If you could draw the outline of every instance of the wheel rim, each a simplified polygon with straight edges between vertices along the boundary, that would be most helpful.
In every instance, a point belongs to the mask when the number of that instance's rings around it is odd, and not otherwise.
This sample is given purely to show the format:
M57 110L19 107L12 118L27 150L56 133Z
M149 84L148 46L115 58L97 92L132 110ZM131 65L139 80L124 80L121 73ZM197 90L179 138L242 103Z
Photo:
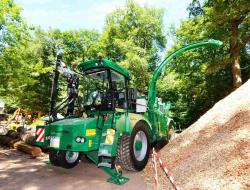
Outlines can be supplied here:
M75 163L73 162L77 161L79 154L79 152L77 152L67 151L66 154L66 161L69 163Z
M139 131L136 135L134 141L133 147L134 153L134 157L135 155L136 160L141 161L145 158L147 151L148 146L147 143L147 138L144 132L143 131Z

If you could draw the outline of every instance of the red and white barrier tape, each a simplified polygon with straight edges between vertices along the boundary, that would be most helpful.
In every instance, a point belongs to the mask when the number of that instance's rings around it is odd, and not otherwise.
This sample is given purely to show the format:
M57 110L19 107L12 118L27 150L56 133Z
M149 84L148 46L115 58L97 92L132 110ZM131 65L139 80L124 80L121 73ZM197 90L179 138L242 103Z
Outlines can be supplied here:
M155 185L155 189L158 190L159 188L158 178L157 163L156 156L153 152L152 157L152 162L155 175L154 174Z
M171 175L169 171L166 167L165 165L155 151L153 147L153 157L155 156L159 162L161 167L168 178L175 189L176 190L180 190L180 189L177 185L175 181Z

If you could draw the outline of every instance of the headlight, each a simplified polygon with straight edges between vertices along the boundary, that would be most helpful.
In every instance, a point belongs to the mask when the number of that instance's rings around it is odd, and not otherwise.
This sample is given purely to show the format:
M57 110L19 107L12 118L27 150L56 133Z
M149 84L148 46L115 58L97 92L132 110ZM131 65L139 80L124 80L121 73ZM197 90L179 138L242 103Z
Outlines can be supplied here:
M86 141L85 140L84 137L76 137L75 141L78 143L82 143Z

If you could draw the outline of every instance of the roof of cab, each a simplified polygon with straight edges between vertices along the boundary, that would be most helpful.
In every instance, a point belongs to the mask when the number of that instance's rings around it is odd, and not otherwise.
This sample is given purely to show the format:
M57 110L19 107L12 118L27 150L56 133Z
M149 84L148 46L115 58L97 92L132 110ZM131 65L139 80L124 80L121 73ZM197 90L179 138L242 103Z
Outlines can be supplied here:
M95 60L91 60L83 62L78 65L78 69L79 71L84 73L85 71L97 68L107 68L115 71L120 74L129 79L130 78L128 70L122 67L116 63L111 61L107 59L93 59Z

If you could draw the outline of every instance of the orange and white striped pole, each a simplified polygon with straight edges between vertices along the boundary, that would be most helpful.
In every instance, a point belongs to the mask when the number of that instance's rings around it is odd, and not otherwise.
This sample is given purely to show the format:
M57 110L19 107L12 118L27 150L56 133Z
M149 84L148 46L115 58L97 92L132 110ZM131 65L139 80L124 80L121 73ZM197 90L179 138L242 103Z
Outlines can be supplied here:
M156 155L153 147L153 152L152 157L153 167L155 175L154 177L155 183L155 189L158 190L159 190L158 176L157 165Z
M177 185L175 181L171 175L169 171L166 167L165 165L155 151L153 147L153 157L155 154L155 156L159 162L161 167L168 178L175 189L176 190L181 190Z

